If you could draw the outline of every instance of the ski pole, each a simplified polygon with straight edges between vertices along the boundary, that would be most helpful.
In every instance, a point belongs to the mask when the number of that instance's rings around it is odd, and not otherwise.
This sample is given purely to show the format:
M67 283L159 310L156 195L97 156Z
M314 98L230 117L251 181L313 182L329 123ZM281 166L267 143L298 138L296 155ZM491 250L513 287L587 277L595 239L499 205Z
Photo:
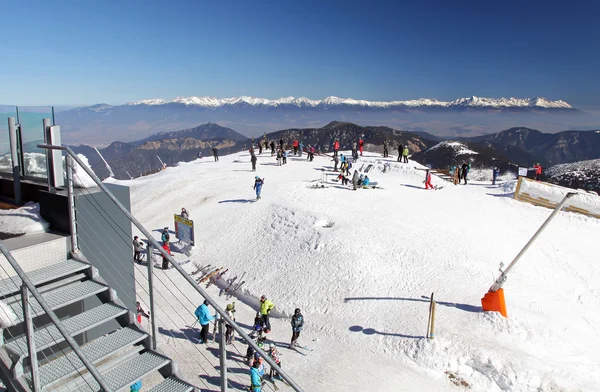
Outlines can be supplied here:
M194 327L198 322L198 320L194 320L196 321L190 326L190 328L194 328Z

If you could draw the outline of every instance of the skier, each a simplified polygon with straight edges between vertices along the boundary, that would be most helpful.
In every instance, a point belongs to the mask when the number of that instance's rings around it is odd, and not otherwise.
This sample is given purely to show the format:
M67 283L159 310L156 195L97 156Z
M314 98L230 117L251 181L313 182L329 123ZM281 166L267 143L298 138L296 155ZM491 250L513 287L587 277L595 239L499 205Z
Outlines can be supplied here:
M470 164L468 162L464 162L462 166L461 167L462 179L464 179L464 183L465 185L467 184L467 180L468 172L470 168Z
M299 148L299 157L301 157L303 152L304 146L305 145L301 142L300 141Z
M185 219L189 219L189 215L188 211L184 208L182 208L180 215L180 217Z
M283 163L284 165L287 164L287 151L283 150L282 155Z
M169 263L167 258L163 255L162 258L162 269L166 270L167 269L169 268ZM167 243L163 243L163 248L168 254L172 256L168 242Z
M535 179L536 181L540 181L540 177L542 173L542 167L539 163L535 163L537 164L533 167L535 171Z
M296 308L291 320L292 331L292 335L290 347L291 348L297 345L297 339L299 338L301 330L302 330L304 322L303 317L299 308Z
M409 152L408 145L405 145L402 153L403 159L403 163L408 163L408 158Z
M275 142L273 141L272 140L270 144L271 150L271 156L274 156L275 154Z
M205 344L208 342L209 328L210 321L214 320L217 316L211 316L209 311L208 304L208 300L204 300L203 304L198 307L195 312L195 316L196 316L201 326L200 338L199 339L201 344Z
M426 177L424 182L425 184L425 189L433 189L433 185L431 183L431 175L429 169L427 169L426 172Z
M226 330L225 334L226 338L226 344L232 344L234 337L234 330L232 326L228 323L226 325ZM226 312L227 316L231 318L234 322L235 320L235 302L231 302L233 303L227 305L226 308Z
M215 162L219 161L218 154L218 149L215 147L213 147L212 150Z
M134 262L142 263L141 262L141 253L143 249L143 245L144 245L142 242L138 241L138 236L134 236L132 243L133 243L134 253Z
M265 333L269 333L271 329L271 327L269 319L269 315L274 306L272 302L267 299L265 295L262 295L260 299L261 304L260 309L261 316L265 325Z
M498 177L500 172L498 168L494 166L492 176L493 176L492 181L492 185L495 185L496 183L497 177Z
M386 158L388 157L388 153L387 142L385 139L383 142L383 157Z
M338 167L339 159L337 155L334 155L333 159L332 159L334 162L334 172L338 172L338 168L336 167Z
M257 159L256 155L252 154L251 156L251 160L252 170L254 172L256 171L256 167Z
M275 345L271 345L270 347L269 354L270 358L280 367L281 367L281 363L280 354L277 349ZM282 378L272 366L270 369L270 374L269 374L271 379L275 379L282 380Z
M333 142L334 157L336 157L338 156L338 152L340 145L340 144L338 140L339 139L335 139L334 144Z
M293 146L294 156L296 156L298 152L299 143L297 139L296 138L293 142Z
M164 227L163 231L162 232L161 239L163 243L163 247L166 243L167 246L169 243L170 237L168 229L168 227Z
M357 190L357 185L359 177L358 171L356 170L355 170L352 178L353 190Z
M282 165L283 154L281 149L277 151L277 155L276 157L277 161L277 165L280 166Z
M262 377L261 377L259 369L261 365L259 361L255 361L251 369L250 368L251 387L251 391L254 392L261 392L262 382Z
M360 154L361 157L363 155L363 151L364 139L363 141L364 135L361 135L361 140L360 138L358 142Z
M256 196L257 200L261 198L261 190L264 183L264 179L262 179L258 176L255 176L255 181L253 189L257 190L256 191Z

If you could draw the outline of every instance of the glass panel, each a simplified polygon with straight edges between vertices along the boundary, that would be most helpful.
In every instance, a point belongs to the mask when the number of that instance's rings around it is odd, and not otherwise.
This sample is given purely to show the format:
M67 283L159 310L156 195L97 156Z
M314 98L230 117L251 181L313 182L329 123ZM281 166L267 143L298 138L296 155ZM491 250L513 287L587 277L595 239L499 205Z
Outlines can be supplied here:
M45 150L38 148L36 144L43 144L45 140L43 128L43 118L50 118L52 126L53 111L51 107L26 107L18 106L18 119L21 126L21 132L24 160L24 168L23 172L24 176L47 178L47 167L46 154Z
M10 152L10 142L8 126L8 117L17 117L16 110L16 106L0 106L0 172L4 173L8 173L12 174L12 164Z

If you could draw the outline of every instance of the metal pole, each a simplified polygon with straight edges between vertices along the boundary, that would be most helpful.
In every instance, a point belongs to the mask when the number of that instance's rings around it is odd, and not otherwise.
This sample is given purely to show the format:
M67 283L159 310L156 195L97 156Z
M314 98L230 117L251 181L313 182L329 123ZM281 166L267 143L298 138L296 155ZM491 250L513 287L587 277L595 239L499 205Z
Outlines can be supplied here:
M37 352L35 343L33 322L32 321L30 304L29 293L27 288L24 284L21 289L23 313L26 330L26 338L28 347L33 387L33 392L38 392L41 390L40 385L38 367Z
M157 330L154 301L154 296L153 273L153 261L152 257L153 253L153 248L151 244L147 244L147 257L148 279L149 290L150 312L150 319L152 331L152 348L154 351L157 347Z
M221 317L218 321L219 342L220 356L220 364L221 386L221 392L227 392L228 387L227 386L228 383L227 378L226 350L226 342L224 330L224 325L225 321Z
M285 381L297 392L303 392L303 390L292 380L290 376L275 363L272 358L263 351L246 333L242 328L229 317L226 313L169 254L162 247L154 237L144 227L121 203L108 189L100 180L93 171L88 168L72 150L72 149L66 146L56 146L39 144L38 148L55 149L66 151L93 180L100 188L115 204L121 211L140 231L147 238L149 243L160 252L163 257L165 257L182 276L203 298L207 300L220 316L238 332L239 336L243 337L254 350L258 352L261 357L280 374Z
M430 300L429 312L428 317L427 331L426 338L429 339L430 335L430 329L432 313L433 303L434 303L433 299L434 293L432 292Z
M44 299L9 251L4 244L0 241L0 252L3 253L9 263L21 279L23 283L28 289L63 337L91 374L101 387L102 391L107 392L112 391L104 380L102 376L95 367L82 352L79 346L64 327L60 320L48 305Z
M53 179L53 163L52 165L53 157L53 151L44 150L46 151L47 178L48 188L51 191L55 189L55 185ZM51 122L49 118L43 118L43 131L44 139L47 144L54 144L52 140L51 141L50 130Z
M77 254L78 250L77 233L76 219L75 200L74 194L73 173L73 165L74 163L71 155L66 155L67 177L67 189L69 209L69 217L71 236L71 246L73 254Z
M495 282L490 288L489 291L492 292L498 291L502 286L506 280L508 272L512 269L517 262L525 253L550 222L560 211L571 197L576 195L577 193L573 192L569 192L557 206L551 214L530 239L527 243L521 250L515 258L501 274Z
M19 162L18 151L18 143L17 130L16 119L13 117L9 117L8 120L10 147L13 181L15 203L18 205L21 205L22 201L20 180L21 176L20 174L21 170Z

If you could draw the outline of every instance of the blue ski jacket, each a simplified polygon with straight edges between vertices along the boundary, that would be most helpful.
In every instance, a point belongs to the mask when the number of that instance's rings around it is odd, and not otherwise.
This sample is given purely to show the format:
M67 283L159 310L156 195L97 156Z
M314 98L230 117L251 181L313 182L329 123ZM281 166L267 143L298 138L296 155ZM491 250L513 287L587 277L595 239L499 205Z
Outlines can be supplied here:
M340 158L340 162L346 162L346 157L343 155L341 155Z
M370 184L370 180L367 176L363 181L363 185L367 186L368 185Z
M252 389L253 392L260 392L261 390L262 378L259 372L259 369L252 367L250 370L251 383Z
M207 325L211 321L215 319L215 317L211 315L210 314L209 310L207 305L203 304L196 309L195 314L198 319L200 324L203 325Z
M132 385L130 387L130 391L133 392L137 392L141 390L142 386L142 380L138 381Z

